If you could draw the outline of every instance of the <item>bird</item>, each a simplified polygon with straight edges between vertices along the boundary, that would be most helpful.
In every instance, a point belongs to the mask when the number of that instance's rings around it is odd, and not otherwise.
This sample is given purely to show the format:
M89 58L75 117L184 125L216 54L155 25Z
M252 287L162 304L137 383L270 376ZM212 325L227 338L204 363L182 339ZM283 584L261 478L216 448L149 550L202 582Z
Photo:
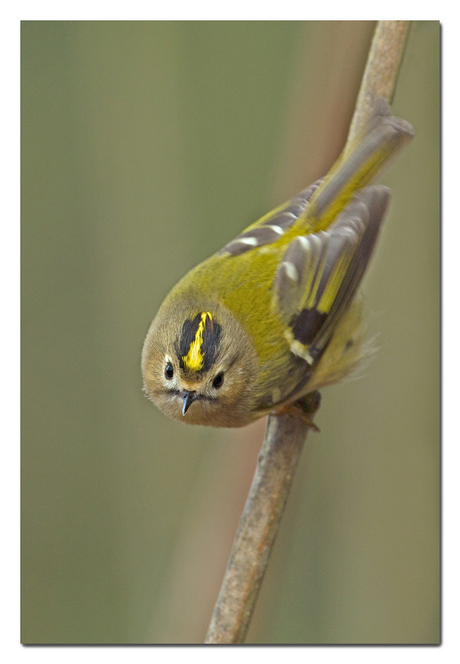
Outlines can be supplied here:
M385 99L377 98L370 118L357 138L346 147L328 174L264 216L183 277L167 296L150 326L143 345L141 365L145 395L168 417L185 424L221 427L242 427L266 415L290 412L300 408L309 394L343 380L360 366L367 355L365 310L359 288L372 256L390 201L390 189L373 183L376 177L414 136L414 128L403 119L393 116Z

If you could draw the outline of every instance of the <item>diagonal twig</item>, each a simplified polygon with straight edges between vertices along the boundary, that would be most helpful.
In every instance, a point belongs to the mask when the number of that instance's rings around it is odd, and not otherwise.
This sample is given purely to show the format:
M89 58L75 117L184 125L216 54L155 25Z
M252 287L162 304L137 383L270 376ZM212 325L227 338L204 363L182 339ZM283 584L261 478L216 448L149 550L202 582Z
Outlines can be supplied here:
M205 640L206 644L217 644L244 643L264 574L309 427L305 419L289 414L270 416L256 471L234 541L227 568ZM378 95L390 101L394 91L408 33L410 21L382 21L377 23L348 137L348 142L356 136L370 112L373 96ZM311 420L319 407L320 398L317 392L309 395L309 415Z

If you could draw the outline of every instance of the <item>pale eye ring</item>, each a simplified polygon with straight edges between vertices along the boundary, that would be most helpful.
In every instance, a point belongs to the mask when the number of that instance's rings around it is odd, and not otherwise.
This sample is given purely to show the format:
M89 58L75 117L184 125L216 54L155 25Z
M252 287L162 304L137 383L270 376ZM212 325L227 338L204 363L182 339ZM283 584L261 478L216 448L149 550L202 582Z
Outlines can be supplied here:
M172 365L169 361L166 365L164 373L165 377L167 380L171 380L173 378L174 374L174 370Z
M215 389L219 389L223 384L224 378L224 374L223 372L219 372L215 377L212 384Z

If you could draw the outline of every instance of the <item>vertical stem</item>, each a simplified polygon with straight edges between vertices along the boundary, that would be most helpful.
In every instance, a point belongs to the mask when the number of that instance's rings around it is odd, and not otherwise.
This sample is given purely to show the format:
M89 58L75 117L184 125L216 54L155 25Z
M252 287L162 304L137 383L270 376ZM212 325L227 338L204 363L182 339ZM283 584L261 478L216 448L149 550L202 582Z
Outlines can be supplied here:
M394 92L407 38L410 25L410 21L378 21L372 41L366 66L363 76L359 93L347 140L347 145L358 135L372 111L375 96L379 96L391 102Z
M227 569L206 638L206 643L242 643L246 635L274 541L309 427L307 420L293 413L269 417L266 436L260 453L256 471L234 541ZM309 412L311 418L319 406L320 397L317 391L310 396Z

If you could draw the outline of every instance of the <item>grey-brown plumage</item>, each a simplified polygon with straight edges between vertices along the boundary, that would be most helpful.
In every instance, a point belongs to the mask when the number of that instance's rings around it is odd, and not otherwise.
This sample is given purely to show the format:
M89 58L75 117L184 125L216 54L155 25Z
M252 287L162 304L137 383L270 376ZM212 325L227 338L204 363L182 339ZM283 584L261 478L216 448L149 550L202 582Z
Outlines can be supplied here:
M237 256L248 251L274 243L289 230L305 210L309 199L322 181L317 181L294 197L279 211L271 214L249 227L246 231L239 235L221 249L218 255Z

